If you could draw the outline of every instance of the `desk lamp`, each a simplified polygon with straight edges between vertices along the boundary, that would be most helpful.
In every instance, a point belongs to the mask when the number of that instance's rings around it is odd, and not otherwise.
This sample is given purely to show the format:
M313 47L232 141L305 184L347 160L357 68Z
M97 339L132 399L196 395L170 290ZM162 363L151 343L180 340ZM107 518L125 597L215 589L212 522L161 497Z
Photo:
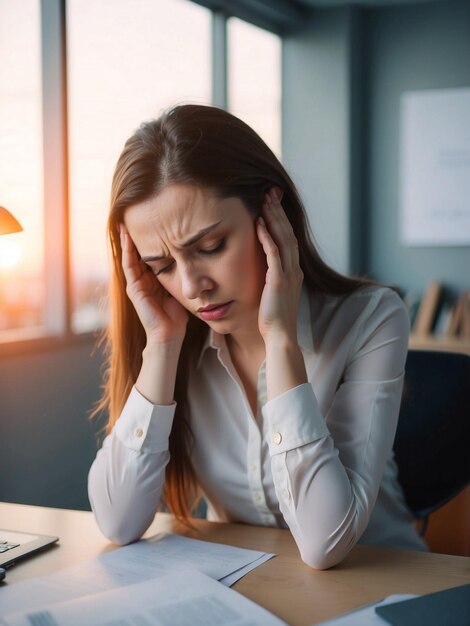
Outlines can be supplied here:
M13 216L6 208L0 206L0 235L9 234L22 231L23 229L19 222Z

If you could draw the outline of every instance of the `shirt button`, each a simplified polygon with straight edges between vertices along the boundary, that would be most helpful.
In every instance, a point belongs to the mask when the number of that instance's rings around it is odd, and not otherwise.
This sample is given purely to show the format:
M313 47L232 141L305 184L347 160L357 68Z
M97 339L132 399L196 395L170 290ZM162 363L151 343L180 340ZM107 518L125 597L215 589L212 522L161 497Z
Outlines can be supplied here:
M287 488L283 490L283 494L286 500L289 501L290 501L291 497L291 493L290 492Z
M254 496L255 500L255 501L259 502L261 500L261 496L257 491Z
M277 432L272 434L272 443L278 445L280 444L282 440L282 436L281 433Z
M251 466L251 470L252 472L256 472L257 468L257 465L256 464L252 464Z
M135 435L137 438L141 438L143 435L143 429L141 428L137 428L135 431Z

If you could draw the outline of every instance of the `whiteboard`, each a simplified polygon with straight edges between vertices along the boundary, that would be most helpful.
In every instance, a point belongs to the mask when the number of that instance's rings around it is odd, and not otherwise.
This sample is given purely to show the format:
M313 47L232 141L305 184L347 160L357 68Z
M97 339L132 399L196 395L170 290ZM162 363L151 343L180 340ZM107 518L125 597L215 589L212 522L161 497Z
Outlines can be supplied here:
M407 92L402 94L400 107L400 242L408 246L470 246L470 88Z

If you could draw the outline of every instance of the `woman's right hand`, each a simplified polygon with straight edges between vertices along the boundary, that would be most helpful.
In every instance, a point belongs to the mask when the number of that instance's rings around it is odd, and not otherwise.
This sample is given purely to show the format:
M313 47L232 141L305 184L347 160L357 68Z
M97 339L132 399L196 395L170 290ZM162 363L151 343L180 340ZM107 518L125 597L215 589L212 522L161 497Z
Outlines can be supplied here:
M189 316L188 311L176 300L168 294L149 267L141 260L138 251L125 226L121 223L120 232L122 255L122 265L127 284L126 292L134 307L147 335L147 344L163 344L176 341L183 341Z

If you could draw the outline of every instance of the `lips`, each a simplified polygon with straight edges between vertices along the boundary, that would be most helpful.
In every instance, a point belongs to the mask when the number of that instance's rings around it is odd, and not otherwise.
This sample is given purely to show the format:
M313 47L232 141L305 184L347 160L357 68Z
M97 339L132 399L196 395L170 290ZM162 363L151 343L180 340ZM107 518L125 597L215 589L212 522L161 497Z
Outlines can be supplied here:
M229 301L229 302L221 304L206 306L208 307L202 307L197 310L202 319L209 321L217 320L223 318L228 312L230 308L233 301Z
M209 305L206 307L201 307L197 310L199 313L211 311L220 307L224 306L229 303L224 303L220 304Z

